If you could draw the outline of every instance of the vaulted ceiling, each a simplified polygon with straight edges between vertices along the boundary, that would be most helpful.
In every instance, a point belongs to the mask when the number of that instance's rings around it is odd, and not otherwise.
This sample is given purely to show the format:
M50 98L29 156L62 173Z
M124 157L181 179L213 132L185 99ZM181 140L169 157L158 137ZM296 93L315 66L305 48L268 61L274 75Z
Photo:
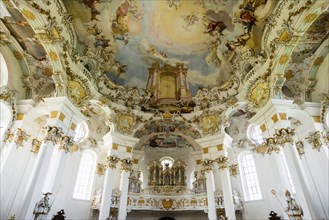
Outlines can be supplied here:
M299 103L312 100L319 101L321 93L325 91L328 78L325 73L329 50L328 45L329 22L328 1L322 0L160 0L86 0L22 1L6 0L1 3L5 13L1 16L1 52L7 61L14 58L21 68L10 81L9 88L20 92L19 98L32 98L37 105L43 98L57 96L68 96L75 105L90 119L88 123L96 139L106 133L112 123L118 132L145 139L140 147L156 143L164 148L193 148L193 139L221 132L223 125L230 135L240 139L239 128L248 126L248 119L271 98L281 98L292 99ZM150 77L161 71L160 78ZM171 85L175 87L174 94L170 89Z

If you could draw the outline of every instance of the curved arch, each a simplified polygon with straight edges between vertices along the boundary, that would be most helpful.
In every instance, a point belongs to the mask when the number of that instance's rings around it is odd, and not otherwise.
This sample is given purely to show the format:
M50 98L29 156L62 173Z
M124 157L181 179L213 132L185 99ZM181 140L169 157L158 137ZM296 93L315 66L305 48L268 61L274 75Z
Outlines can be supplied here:
M89 135L89 128L86 122L82 122L78 124L74 131L75 133L74 138L74 142L75 142L79 143L85 140Z
M29 74L27 66L23 56L22 59L17 59L15 56L15 50L17 55L20 50L19 55L21 51L14 43L12 43L5 46L1 46L0 48L0 52L3 59L1 61L1 77L0 79L1 85L0 87L6 86L10 89L17 91L16 95L18 99L23 98L25 98L25 92L24 83L22 79L23 76ZM7 72L8 76L6 77L4 73ZM6 69L6 71L2 72L2 71ZM15 74L10 74L13 73Z
M174 163L174 159L172 157L167 156L163 157L159 160L164 170L167 165L166 165L167 163L170 169L172 167Z
M0 102L0 119L1 117L0 124L0 140L3 140L4 135L10 124L12 120L13 114L11 108L5 103L1 101Z
M250 124L247 129L246 134L246 135L250 141L251 141L257 145L263 144L262 143L263 141L262 132L259 126L259 125Z
M290 62L288 62L292 55L297 45L289 43L286 43L281 49L282 53L277 53L276 56L278 56L280 61L278 63L274 68L275 68L275 74L272 75L273 79L277 78L274 85L271 89L271 95L275 98L280 98L282 94L282 89L277 90L273 88L282 88L283 84L285 81L284 73L289 63ZM308 28L312 26L312 25L321 14L327 10L322 4L318 1L305 13L301 16L298 19L295 23L296 24L291 27L293 29L295 33L299 33L300 37L304 35L308 29ZM307 19L308 16L313 17L314 15L314 20Z
M5 60L1 52L0 53L0 88L7 85L8 83L8 68Z

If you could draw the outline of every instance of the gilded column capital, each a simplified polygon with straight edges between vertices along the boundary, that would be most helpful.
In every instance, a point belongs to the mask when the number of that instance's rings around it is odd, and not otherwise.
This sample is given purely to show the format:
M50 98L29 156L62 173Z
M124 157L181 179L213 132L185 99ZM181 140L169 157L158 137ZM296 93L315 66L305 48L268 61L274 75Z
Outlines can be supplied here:
M78 144L77 146L73 140L74 138L70 136L62 135L58 140L58 148L59 150L63 150L67 153L68 152L73 152L77 150L78 150Z
M219 156L216 160L219 166L219 169L222 170L228 168L229 160L229 158L225 156Z
M205 171L208 172L212 171L213 167L213 162L215 161L208 159L206 159L202 161L202 165Z
M239 165L237 164L233 164L229 166L229 169L230 175L236 177L239 173Z
M289 127L285 128L277 129L272 137L266 138L262 144L258 146L254 146L253 151L262 155L267 154L271 155L273 151L274 152L279 152L283 146L287 143L294 144L295 142L295 130Z
M44 141L50 141L54 143L52 144L56 144L61 138L63 133L61 127L46 125L48 126L44 127L43 131L45 134Z
M108 167L112 169L115 169L116 167L116 165L120 159L116 156L115 155L113 156L108 156L107 158L107 162L106 160L107 164L107 168Z
M299 141L295 143L296 147L297 150L300 157L304 154L305 154L304 149L304 145L302 141Z
M325 144L329 144L329 131L323 131L322 133L322 137Z
M274 140L279 144L283 146L287 143L293 144L294 142L295 134L295 130L291 128L287 127L289 128L283 128L276 130L273 138L277 140Z
M316 131L314 132L310 132L308 137L304 138L306 139L308 143L312 145L313 149L315 149L319 151L320 151L321 148L324 144L321 137L321 133L320 131Z
M125 171L127 171L127 172L132 170L132 168L133 162L131 158L126 158L121 160L122 169Z
M40 149L41 145L42 142L37 139L34 138L32 141L31 151L30 149L30 151L35 154L39 154L38 153Z
M262 144L258 146L255 146L254 150L253 148L252 150L259 154L265 155L266 154L267 154L271 155L273 151L274 152L279 152L281 150L281 146L277 138L271 137L267 138L266 138Z
M96 169L96 173L100 176L104 175L105 171L106 171L107 165L105 164L98 163Z
M20 128L17 128L16 130L12 132L13 131L8 130L7 136L4 142L11 142L13 141L16 145L17 149L19 147L23 147L23 142L28 140L29 137L31 137L31 135L27 134L25 131Z

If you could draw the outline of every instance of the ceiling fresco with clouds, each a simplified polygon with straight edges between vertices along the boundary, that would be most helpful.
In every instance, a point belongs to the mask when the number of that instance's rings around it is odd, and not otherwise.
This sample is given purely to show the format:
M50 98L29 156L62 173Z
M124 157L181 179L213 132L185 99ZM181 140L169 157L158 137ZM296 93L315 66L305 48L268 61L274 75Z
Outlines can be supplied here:
M66 0L64 4L69 12L74 18L74 24L78 39L77 51L82 55L87 51L92 51L104 59L103 71L111 81L119 85L125 85L145 90L148 77L148 69L154 63L169 64L174 66L178 63L182 63L188 68L187 79L193 96L199 88L208 88L226 83L232 75L232 70L230 59L233 50L241 44L250 46L254 53L259 53L264 20L273 9L276 4L276 0L206 0L161 0L157 1L131 0L80 0L76 1Z

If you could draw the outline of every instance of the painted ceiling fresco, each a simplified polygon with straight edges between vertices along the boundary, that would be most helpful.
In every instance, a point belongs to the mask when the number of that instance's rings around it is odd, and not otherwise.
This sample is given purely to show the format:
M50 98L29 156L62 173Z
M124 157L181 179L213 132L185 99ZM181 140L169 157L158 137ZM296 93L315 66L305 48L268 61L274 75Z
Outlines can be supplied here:
M38 60L45 60L46 58L46 52L44 48L34 37L35 33L33 29L29 24L22 14L17 9L13 8L8 8L8 10L11 15L4 18L2 20L11 33L17 40L21 47L28 53Z
M260 52L260 45L265 18L274 8L276 0L159 0L155 1L145 0L64 0L68 12L75 18L74 23L78 38L77 52L83 55L87 51L91 51L104 59L104 72L111 81L119 85L125 85L145 89L148 76L148 68L154 63L169 64L174 66L178 63L183 63L188 69L187 77L192 95L195 95L199 88L207 88L223 84L232 76L232 69L228 54L241 44L250 46L255 54Z
M319 46L323 44L325 40L327 40L329 36L329 10L319 16L302 37L301 42L294 50L292 54L291 63L287 67L285 71L285 76L286 80L283 89L283 93L288 97L297 99L304 90L301 85L307 84L310 90L315 86L314 73L310 69L312 64L317 65L314 61L313 56L317 49L318 50ZM325 57L327 53L322 54L322 56ZM304 81L307 80L307 83Z
M294 50L294 54L292 56L292 62L297 62L295 63L302 61L312 55L316 50L323 42L324 40L328 39L329 35L329 11L327 11L327 12L320 15L317 19L307 31L301 40L303 42L302 44L298 44L297 48Z

